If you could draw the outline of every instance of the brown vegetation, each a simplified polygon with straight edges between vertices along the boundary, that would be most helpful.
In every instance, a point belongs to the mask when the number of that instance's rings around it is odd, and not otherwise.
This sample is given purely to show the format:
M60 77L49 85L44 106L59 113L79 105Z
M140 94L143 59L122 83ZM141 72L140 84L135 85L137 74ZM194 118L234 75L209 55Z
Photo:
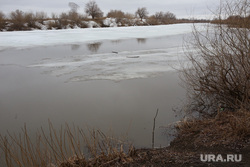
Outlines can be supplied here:
M1 31L5 28L6 22L6 20L4 19L6 19L4 14L0 11L0 31Z
M173 13L169 12L163 13L165 12L160 11L162 12L157 12L152 16L150 17L151 23L153 20L155 25L158 24L156 25L163 24L170 24L175 23L177 19L175 15Z
M125 13L120 10L110 10L110 12L108 12L107 17L111 18L115 18L117 23L122 22L125 17Z
M3 150L8 167L16 166L48 166L49 162L51 166L56 165L62 167L87 166L158 166L246 166L250 164L250 73L250 57L249 0L241 0L234 3L226 3L225 6L221 6L218 20L215 25L208 25L204 31L199 30L194 27L193 35L186 45L187 54L190 64L182 72L185 83L188 90L189 103L184 107L186 113L194 116L189 119L181 121L175 125L177 132L177 136L168 148L156 149L143 149L135 150L131 147L127 147L121 140L109 137L98 130L89 130L89 135L85 134L82 129L76 128L71 129L67 124L65 129L56 131L50 123L48 136L42 128L41 133L37 133L35 142L32 142L25 127L22 134L16 135L0 136L0 148ZM218 163L216 164L200 162L200 153L225 154L231 153L236 154L243 154L243 161L239 163ZM13 16L19 15L24 16L20 11L16 11ZM15 26L24 26L17 21ZM88 152L83 151L83 147L87 148ZM65 15L60 17L67 20ZM14 17L18 21L20 17ZM225 21L220 18L227 18Z
M246 110L238 110L237 112L225 111L218 111L217 117L213 118L194 119L187 121L183 121L177 124L176 127L178 131L179 135L172 144L181 140L182 144L177 147L183 147L183 149L194 149L194 150L202 148L208 148L206 149L212 148L225 146L223 147L233 149L235 150L244 147L246 142L250 142L250 112ZM192 138L192 141L188 140Z
M103 12L101 10L98 6L96 2L92 0L90 0L85 6L85 11L88 15L92 17L92 19L99 18L103 16Z
M143 18L144 19L148 17L148 12L146 7L141 7L143 8L138 8L136 12L135 13L136 17L137 15L141 20L141 22Z
M244 0L239 0L238 2L236 1L237 2L231 1L233 2L228 1L227 0L223 6L221 6L218 18L214 19L212 22L212 23L219 24L225 24L229 26L241 28L250 28L250 14L249 10L250 6L249 1ZM224 18L226 19L221 19Z
M182 78L188 91L188 101L183 110L189 117L181 121L176 124L177 136L171 144L170 148L175 151L186 151L189 155L189 159L195 158L190 164L200 166L204 165L197 159L198 154L204 153L221 154L240 154L244 157L242 163L210 163L211 166L246 166L250 164L249 158L250 144L250 77L250 35L249 22L248 18L250 5L248 0L241 0L237 1L228 1L222 6L220 6L218 18L215 25L209 25L202 30L194 29L192 39L188 39L186 46L187 56L191 63L182 70ZM229 19L223 20L220 18L227 18ZM231 16L237 15L237 18Z
M46 13L42 12L35 12L37 13L29 12L25 12L18 10L14 11L10 13L9 18L0 11L0 31L17 31L15 30L21 31L37 29L62 29L79 27L82 28L88 28L88 21L93 21L97 23L95 27L105 27L110 26L104 24L105 17L94 17L94 19L89 18L85 15L80 14L75 10L72 9L68 12L64 12L58 15L52 13L51 17L48 17ZM119 10L111 10L107 15L108 18L114 18L117 26L130 26L153 25L169 24L184 23L189 23L210 22L207 20L196 20L180 19L176 19L174 14L167 12L162 17L156 17L155 15L148 17L143 20L136 18L135 15L129 13L125 13Z
M190 62L190 66L183 70L183 78L187 88L190 102L186 111L203 116L212 116L216 115L218 110L225 110L236 111L240 109L244 109L249 110L250 108L250 50L250 38L249 40L250 29L244 26L226 26L220 22L220 24L213 25L209 25L206 27L206 31L197 30L194 26L193 38L188 40L186 47L187 51L187 55ZM246 15L249 10L249 1L243 0L238 4L225 5L225 15L231 15L231 10L238 11L239 14ZM248 20L242 18L236 25L247 25ZM248 6L247 6L243 3L248 3Z
M65 128L58 131L54 129L51 123L48 132L42 129L36 135L36 140L33 140L25 126L21 134L17 135L0 136L0 148L4 153L6 163L8 167L18 166L21 167L33 166L50 167L70 167L101 166L105 167L114 166L126 166L130 167L151 166L169 166L173 167L180 166L219 166L217 167L226 166L247 166L250 162L250 130L250 111L241 110L237 112L220 112L216 118L200 119L189 121L184 121L175 125L179 132L176 138L169 147L156 149L135 149L122 140L111 135L109 136L98 130L88 130L87 134L81 129L72 127L71 129L67 124ZM233 162L225 163L205 163L200 161L200 154L243 154L243 161L238 163Z
M10 18L12 22L11 26L10 24L11 29L20 30L25 30L24 19L24 12L20 11L21 10L18 10L14 11L10 13Z
M97 23L94 27L106 27L111 25L104 24L106 17L103 17L103 13L94 0L90 0L85 6L85 15L79 13L78 11L79 5L73 2L69 2L68 6L70 8L69 12L64 12L58 15L52 13L50 18L45 12L35 12L37 13L29 12L24 12L20 10L13 11L8 15L4 15L0 10L0 31L18 31L38 29L55 29L78 28L76 27L84 28L88 28L88 21L93 21ZM115 18L115 23L111 26L135 26L156 25L167 24L184 23L188 23L209 22L209 20L199 20L177 19L174 13L168 12L157 12L153 15L148 17L148 12L147 8L143 7L144 8L138 8L135 14L125 13L120 10L111 10L105 15L109 18Z
M49 130L48 132L43 129L37 132L34 140L28 132L26 125L19 135L13 134L9 134L5 136L0 135L0 149L4 153L6 165L9 167L18 166L18 167L39 166L41 167L54 166L64 167L69 166L97 166L104 165L108 166L114 162L118 161L126 161L126 162L130 160L128 155L133 153L133 148L127 143L123 139L116 138L112 135L108 136L98 130L87 130L88 133L84 133L83 129L73 127L72 129L66 124L65 128L61 128L59 131L55 130L51 123L49 123Z

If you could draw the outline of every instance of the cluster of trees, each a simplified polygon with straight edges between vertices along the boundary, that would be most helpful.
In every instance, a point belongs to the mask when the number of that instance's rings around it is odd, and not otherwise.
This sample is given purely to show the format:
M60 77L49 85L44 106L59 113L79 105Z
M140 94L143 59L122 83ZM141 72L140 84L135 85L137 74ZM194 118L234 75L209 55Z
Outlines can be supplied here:
M234 15L227 17L228 18L223 20L217 19L213 20L212 23L219 24L225 24L230 25L235 27L236 26L242 28L250 28L250 13L249 15L244 17L239 15ZM245 23L244 25L241 23Z
M136 10L134 14L130 13L125 13L120 10L111 10L105 15L94 0L90 0L85 6L84 10L86 14L81 14L78 12L79 6L75 3L71 2L68 4L70 9L69 12L65 12L58 15L53 13L50 17L44 12L35 12L37 13L29 12L25 12L18 10L12 12L8 15L6 15L0 11L0 31L5 30L9 31L18 30L44 29L59 29L72 28L77 27L84 28L88 27L88 22L93 19L96 23L95 27L104 27L108 26L103 23L104 18L114 18L117 26L123 26L146 25L155 25L166 24L194 22L207 22L207 20L197 20L177 19L175 14L169 12L165 12L161 11L154 14L150 16L147 8L143 7ZM246 17L238 16L229 16L227 19L223 20L223 24L232 23L235 25L243 19L248 20L250 19L250 16ZM218 20L215 20L211 23L218 23ZM246 26L250 24L249 20Z
M53 13L50 17L44 12L35 12L37 13L29 12L24 12L20 10L13 11L8 15L6 15L0 11L0 30L6 30L10 31L17 30L23 30L40 29L46 22L47 29L56 28L54 29L72 28L76 26L82 28L88 27L87 21L94 20L100 27L105 26L102 21L107 17L115 19L116 23L121 26L142 25L148 25L165 24L174 23L174 20L176 20L176 16L172 13L168 12L164 13L165 12L158 12L151 16L150 17L146 7L138 8L134 14L129 13L125 13L120 10L110 10L105 17L104 14L97 4L94 0L90 0L85 6L84 10L86 14L81 14L78 12L79 6L75 3L71 2L68 4L70 9L66 14L65 12L58 15Z
M71 2L68 4L70 9L67 13L65 12L58 15L53 13L49 18L45 12L35 12L37 13L29 12L24 12L20 10L13 11L8 15L6 15L0 11L0 31L3 30L11 31L16 30L21 30L42 29L42 27L46 26L46 29L57 29L72 28L77 27L84 28L88 27L88 21L93 20L96 22L99 27L103 27L108 26L103 24L103 21L106 17L115 19L117 25L122 26L147 25L171 24L175 23L186 22L190 22L190 20L178 20L174 14L170 12L157 12L153 15L149 16L147 8L143 7L136 10L134 14L130 13L125 13L120 10L110 10L105 17L104 14L97 4L94 0L90 0L85 6L84 10L86 14L81 14L78 12L79 6L75 3Z

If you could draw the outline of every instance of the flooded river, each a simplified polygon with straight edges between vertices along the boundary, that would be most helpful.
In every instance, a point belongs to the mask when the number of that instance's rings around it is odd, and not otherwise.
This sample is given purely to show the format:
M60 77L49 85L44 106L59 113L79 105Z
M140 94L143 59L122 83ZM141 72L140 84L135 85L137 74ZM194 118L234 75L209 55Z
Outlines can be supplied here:
M59 127L65 123L72 124L82 127L98 128L105 132L111 129L116 134L121 134L128 133L128 137L136 147L151 147L153 120L158 107L159 112L156 122L156 128L155 147L168 146L169 140L164 133L165 131L163 127L178 120L171 108L181 105L185 97L185 90L179 85L180 80L175 69L179 65L179 61L184 61L182 50L182 43L183 35L175 35L152 38L141 38L117 40L106 40L79 44L35 47L24 49L4 49L0 53L0 133L4 135L8 131L12 133L18 133L25 124L30 132L34 132L41 127L46 127L49 119L55 127Z

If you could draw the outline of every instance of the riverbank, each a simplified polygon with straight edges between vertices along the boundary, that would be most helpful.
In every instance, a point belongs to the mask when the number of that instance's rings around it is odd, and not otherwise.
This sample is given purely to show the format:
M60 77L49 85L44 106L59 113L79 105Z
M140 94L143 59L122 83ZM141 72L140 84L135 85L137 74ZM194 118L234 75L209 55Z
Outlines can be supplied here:
M227 167L244 166L248 166L250 163L250 142L249 138L250 134L249 112L245 111L227 112L220 113L214 118L210 118L199 120L195 120L183 121L176 125L178 132L177 136L171 143L169 147L156 149L140 149L130 150L128 156L121 152L112 159L107 159L100 155L100 159L90 159L89 161L85 161L85 166L152 166L204 166ZM76 163L80 160L75 161L71 161L71 166L82 166ZM209 158L206 156L213 156Z
M169 147L155 150L151 149L139 150L138 149L136 153L135 166L138 164L145 164L149 166L206 166L248 166L250 163L250 125L249 120L250 116L249 112L240 110L236 112L227 112L227 111L219 113L215 118L208 118L200 120L195 120L183 121L175 126L178 130L178 134L176 138L172 141ZM239 162L232 162L228 159L226 160L230 162L224 162L228 155L242 155L242 159L239 159ZM203 162L200 160L207 160L203 158L208 154L215 155L215 160L211 159L211 162ZM220 154L224 158L220 160ZM201 158L201 154L205 156Z
M80 129L71 129L68 125L63 129L57 133L50 121L49 124L50 137L46 136L43 130L35 144L31 142L26 127L23 130L23 134L20 134L20 139L10 135L11 141L5 137L0 135L0 148L4 151L6 166L12 166L12 162L17 163L21 162L24 166L28 166L61 167L70 167L101 166L105 167L114 166L137 167L144 166L155 166L160 167L168 166L173 167L184 166L191 167L189 166L235 167L239 166L246 167L250 165L250 123L249 121L250 115L249 111L244 110L234 111L225 111L218 113L216 117L210 118L184 120L174 124L177 131L176 138L172 141L168 147L151 149L147 148L136 149L120 139L107 135L98 130L89 130L89 135L84 132ZM86 146L83 147L89 151L82 153L81 141L85 142ZM20 157L20 152L16 151L20 149L22 157ZM41 148L42 144L45 148ZM70 149L67 149L67 144Z

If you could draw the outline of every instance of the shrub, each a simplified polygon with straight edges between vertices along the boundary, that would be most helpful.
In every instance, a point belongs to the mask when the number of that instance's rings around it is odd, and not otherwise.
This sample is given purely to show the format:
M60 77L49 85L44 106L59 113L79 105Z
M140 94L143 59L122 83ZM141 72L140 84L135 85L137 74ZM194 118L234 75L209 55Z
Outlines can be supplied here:
M68 17L71 22L71 24L76 25L77 25L81 22L79 18L79 16L77 12L70 11L68 15Z
M153 25L159 25L160 23L156 17L154 16L156 15L151 15L153 16L148 17L147 22L148 24Z
M111 10L107 15L107 17L114 18L115 18L117 23L122 22L123 18L125 18L125 13L120 10Z
M15 10L17 11L14 11L10 13L10 17L11 23L10 30L23 30L25 29L24 22L25 24L24 19L24 13L21 11L19 10Z
M125 13L124 17L121 21L121 24L125 26L133 26L134 24L134 20L135 16L133 14L129 13Z
M0 31L2 31L5 27L6 22L5 17L5 16L0 10Z
M62 29L68 28L67 27L69 24L70 23L69 18L67 13L61 13L59 17L59 21L58 19L59 23L59 27L57 28Z
M35 24L36 20L37 20L35 16L32 12L28 12L30 13L25 13L24 16L24 21L27 25L27 27L32 28L37 28Z
M151 16L157 21L157 24L170 24L175 22L176 18L175 14L171 13L172 12L167 12L165 13L161 11L162 12L156 12L155 15Z
M220 18L226 18L229 16L236 14L244 18L248 15L250 5L248 0L242 0L232 3L228 2L224 5L220 7L219 20L216 25L208 25L205 32L201 32L194 26L193 36L187 43L186 47L187 51L187 55L191 66L188 66L182 71L183 77L182 77L186 84L188 91L189 102L187 110L190 113L196 114L198 113L202 116L214 116L218 111L227 110L235 111L241 108L243 108L249 111L250 107L250 35L249 37L250 31L249 27L246 27L247 23L247 19L241 19L237 22L237 26L224 25Z
M51 16L51 20L47 20L47 21L43 23L46 24L48 30L49 28L50 30L53 29L59 29L60 25L58 19L59 21L59 18L57 14L56 13L52 13Z
M46 13L41 11L42 12L36 12L35 17L38 22L42 24L44 20L48 19L48 17Z

